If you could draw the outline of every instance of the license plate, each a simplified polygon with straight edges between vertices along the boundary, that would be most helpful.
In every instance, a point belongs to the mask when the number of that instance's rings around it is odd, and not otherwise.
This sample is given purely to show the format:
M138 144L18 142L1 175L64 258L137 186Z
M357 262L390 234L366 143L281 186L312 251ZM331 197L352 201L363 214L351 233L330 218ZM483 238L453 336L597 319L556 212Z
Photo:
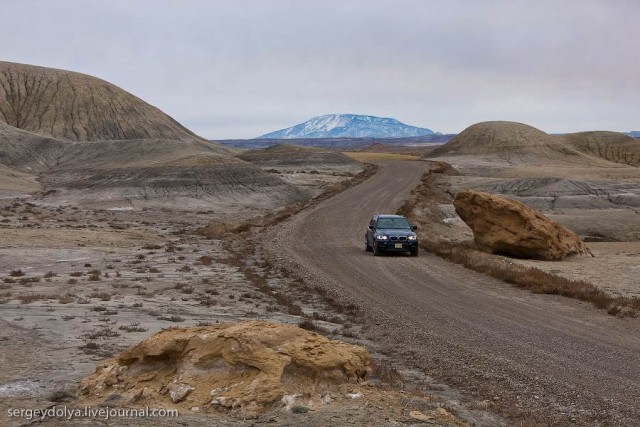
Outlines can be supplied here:
M400 249L404 246L403 245L402 243L396 243L395 246L395 248Z

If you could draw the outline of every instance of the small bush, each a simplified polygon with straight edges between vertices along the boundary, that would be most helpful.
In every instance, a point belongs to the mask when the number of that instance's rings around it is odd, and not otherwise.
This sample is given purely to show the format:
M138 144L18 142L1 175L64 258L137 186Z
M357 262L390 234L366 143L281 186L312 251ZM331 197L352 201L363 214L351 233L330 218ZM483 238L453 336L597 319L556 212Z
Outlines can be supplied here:
M106 292L92 292L89 296L90 298L94 298L99 299L103 301L107 301L111 300L112 295L110 293Z
M149 329L139 326L139 323L132 323L128 325L120 325L119 329L129 333L134 332L145 332Z
M328 330L315 324L312 320L308 318L304 318L303 320L298 323L298 326L303 329L307 330L324 334L328 334Z

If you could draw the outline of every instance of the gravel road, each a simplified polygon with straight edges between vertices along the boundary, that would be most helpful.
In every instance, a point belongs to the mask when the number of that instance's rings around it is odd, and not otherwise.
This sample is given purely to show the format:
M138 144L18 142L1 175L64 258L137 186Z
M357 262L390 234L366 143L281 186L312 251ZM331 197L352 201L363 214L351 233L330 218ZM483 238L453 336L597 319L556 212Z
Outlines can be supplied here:
M640 425L640 320L615 318L578 301L556 296L533 294L445 261L422 250L418 258L399 255L375 257L364 249L364 229L373 213L394 213L419 181L424 166L419 162L384 162L372 178L295 216L272 231L267 237L267 249L273 252L282 264L297 269L308 282L335 291L342 299L356 301L363 309L362 321L367 325L367 336L391 351L392 357L406 366L420 367L433 377L455 387L472 400L490 400L490 406L517 424L521 422L560 425Z

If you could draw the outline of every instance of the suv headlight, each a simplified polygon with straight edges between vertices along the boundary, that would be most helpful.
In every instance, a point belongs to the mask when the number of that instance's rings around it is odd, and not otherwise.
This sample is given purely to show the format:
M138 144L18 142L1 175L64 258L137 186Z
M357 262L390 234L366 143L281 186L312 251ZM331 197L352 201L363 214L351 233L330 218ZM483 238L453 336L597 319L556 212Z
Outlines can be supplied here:
M408 240L413 241L417 240L417 236L415 235L410 235L412 236L408 236Z
M384 235L378 235L377 234L376 239L381 240L387 240L388 238L388 236Z

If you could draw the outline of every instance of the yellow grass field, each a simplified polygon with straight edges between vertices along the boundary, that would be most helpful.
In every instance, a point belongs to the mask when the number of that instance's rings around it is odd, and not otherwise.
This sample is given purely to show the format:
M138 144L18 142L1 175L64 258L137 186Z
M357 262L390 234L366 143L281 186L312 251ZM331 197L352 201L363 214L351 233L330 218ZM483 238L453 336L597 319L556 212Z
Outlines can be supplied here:
M386 160L400 160L413 161L421 159L419 156L407 154L386 153L364 152L344 152L342 153L356 160L362 162L368 162Z

